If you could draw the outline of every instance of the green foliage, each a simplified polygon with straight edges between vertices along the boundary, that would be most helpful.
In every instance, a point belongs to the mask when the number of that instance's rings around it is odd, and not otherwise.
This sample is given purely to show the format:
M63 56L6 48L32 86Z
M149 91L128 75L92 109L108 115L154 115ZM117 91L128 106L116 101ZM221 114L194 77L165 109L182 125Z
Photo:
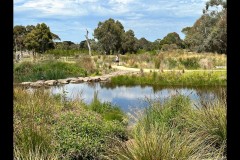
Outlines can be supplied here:
M148 73L141 76L133 76L135 75L130 76L124 75L113 77L112 76L111 82L112 84L127 85L156 85L177 85L181 86L185 85L190 86L203 86L210 85L208 86L215 85L226 85L226 71L216 71L218 72L204 71L188 72L182 73L182 71L171 71L173 72L169 72L159 73L152 78L153 76L150 74L157 74L155 73Z
M192 27L187 27L182 29L182 32L186 35L184 40L187 47L192 50L200 52L206 51L209 52L226 53L227 41L227 31L226 33L227 25L226 16L227 10L226 1L220 1L210 0L206 2L206 9L203 10L203 15L196 21ZM214 6L219 6L219 5L223 6L221 11L217 10Z
M151 42L146 39L146 38L143 37L139 39L136 43L136 45L137 49L141 49L145 51L150 51L151 49Z
M66 108L64 101L62 102L60 96L52 96L48 90L38 89L32 90L30 93L28 90L20 88L14 88L14 159L45 159L81 159L79 158L88 159L98 159L107 149L113 145L113 140L117 139L123 141L127 139L126 126L117 120L112 120L105 118L100 114L85 108L83 103L76 100L69 100L68 105L71 106ZM108 111L105 108L102 112Z
M112 104L108 102L103 102L102 104L98 98L98 93L96 92L94 92L94 96L92 101L89 106L91 110L96 112L100 114L101 114L104 119L109 121L116 120L120 122L123 122L126 118L124 113L119 107Z
M68 50L60 49L52 49L54 50L49 50L44 53L47 54L54 55L55 57L64 56L73 56L77 55L81 53L82 54L83 54L85 53L81 51L74 49L76 50L73 49L69 50L71 49Z
M137 49L136 47L136 43L137 39L136 39L133 31L131 30L129 30L123 34L123 38L122 47L123 53L129 52L130 53L136 53Z
M104 51L108 54L110 54L110 52L118 51L121 49L122 37L122 36L124 32L124 28L122 24L120 22L110 18L110 19L107 20L103 22L100 22L99 21L98 26L94 31L94 37L98 39L98 42Z
M53 33L51 33L50 28L44 23L40 23L42 24L37 24L35 28L33 29L27 34L25 39L24 40L25 45L28 50L33 50L37 52L43 53L47 50L53 48L54 48L53 41Z
M44 23L40 23L42 24L37 24L36 26L32 25L23 26L19 25L14 26L13 30L14 46L15 50L21 50L19 51L26 50L32 50L35 52L40 52L42 53L49 49L50 49L54 48L53 41L55 39L56 39L60 40L59 36L51 32L49 27Z
M181 95L176 95L178 96L173 96L169 99L167 99L162 103L149 100L149 107L146 109L144 118L140 121L140 124L145 126L146 129L155 124L162 125L166 127L170 128L175 126L176 128L178 122L176 117L177 117L181 114L191 109L191 105L190 100L188 97Z
M120 134L124 132L124 128L120 123L116 122L109 122L103 121L99 115L93 112L82 112L81 114L77 114L73 112L68 113L64 114L60 117L56 126L56 137L59 144L58 149L64 158L75 159L98 159L100 154L106 150L107 146L111 144L109 137L113 137L118 136L115 134Z
M23 89L19 88L14 88L14 146L15 150L14 151L17 157L22 157L22 159L30 159L29 157L36 155L47 158L52 157L54 145L52 143L52 133L53 135L52 129L50 126L53 121L54 117L53 115L60 110L59 106L59 102L58 102L52 97L51 97L49 92L42 90L37 90L30 93Z
M166 34L168 35L164 37L160 42L160 46L163 50L167 50L180 48L184 47L183 46L182 42L183 43L180 37L176 32L171 32L173 33Z
M199 61L200 60L196 57L192 57L194 58L190 58L182 59L180 57L179 62L183 65L184 65L186 69L196 69L200 68L200 64L198 63Z
M170 69L174 68L178 66L178 61L177 60L172 58L168 58L167 60L169 65L169 69Z
M54 79L58 79L65 78L73 76L75 77L80 76L86 76L86 71L81 68L77 67L79 66L75 64L66 63L62 62L51 61L47 61L47 62L38 63L24 62L14 68L14 80L15 82L34 81L42 79L47 80Z

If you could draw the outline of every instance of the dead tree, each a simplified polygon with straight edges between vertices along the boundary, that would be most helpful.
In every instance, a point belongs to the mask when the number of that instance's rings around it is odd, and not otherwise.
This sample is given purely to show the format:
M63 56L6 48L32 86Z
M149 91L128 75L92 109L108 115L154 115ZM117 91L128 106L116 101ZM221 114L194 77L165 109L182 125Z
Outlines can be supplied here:
M88 37L88 33L89 33L87 29L86 28L87 34L85 35L88 47L89 51L89 55L92 56L91 51L91 49Z

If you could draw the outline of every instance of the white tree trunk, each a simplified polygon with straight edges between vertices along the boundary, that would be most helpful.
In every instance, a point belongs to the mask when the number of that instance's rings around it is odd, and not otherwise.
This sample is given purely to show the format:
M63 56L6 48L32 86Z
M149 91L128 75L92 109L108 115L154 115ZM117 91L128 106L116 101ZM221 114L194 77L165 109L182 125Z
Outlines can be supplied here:
M92 56L91 51L91 49L88 37L88 29L87 31L87 35L85 35L88 47L89 51L89 55Z

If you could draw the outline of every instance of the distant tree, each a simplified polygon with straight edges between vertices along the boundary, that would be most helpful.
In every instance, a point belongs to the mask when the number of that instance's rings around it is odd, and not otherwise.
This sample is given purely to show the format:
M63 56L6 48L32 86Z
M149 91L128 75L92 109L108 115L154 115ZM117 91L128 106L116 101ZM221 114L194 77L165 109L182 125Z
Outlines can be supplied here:
M173 33L166 34L168 35L164 37L160 42L160 47L161 49L163 45L166 44L168 45L175 44L175 45L171 45L174 46L176 45L177 47L178 48L183 48L183 42L180 37L176 32L171 32ZM174 48L176 47L172 47Z
M65 41L61 42L56 42L55 48L58 49L65 50L76 49L80 48L78 47L80 46L71 41Z
M35 30L35 26L33 25L27 25L26 28L27 33L30 33L34 28Z
M40 23L42 24L37 24L36 27L29 26L28 35L27 33L25 40L24 38L24 43L28 50L34 50L34 52L44 53L46 50L54 48L53 37L49 27L44 23Z
M33 53L34 55L36 51L37 52L40 46L40 44L38 42L38 38L35 30L32 30L31 32L27 34L24 40L24 43L27 49L33 51Z
M98 42L103 50L108 54L110 54L111 50L113 54L114 51L120 51L121 47L123 34L124 32L124 28L122 24L120 22L110 18L110 19L107 20L103 22L99 22L98 25L98 26L94 31L94 36L98 41Z
M13 32L13 39L14 47L15 51L19 50L21 51L25 48L24 41L25 37L27 32L25 27L21 25L16 25L15 27L14 25Z
M143 37L138 40L137 41L137 45L136 43L137 49L142 49L148 51L152 50L151 49L151 42L146 39L146 38Z
M61 40L59 36L53 33L51 33L52 39L55 40Z
M86 40L84 40L80 42L79 46L80 44L79 48L80 46L80 49L88 49Z
M152 43L152 47L150 47L154 50L160 50L160 45L161 39L157 39L153 42Z
M122 53L125 54L126 52L135 53L136 53L137 49L136 47L136 43L137 39L135 37L133 30L129 30L123 34L122 47Z

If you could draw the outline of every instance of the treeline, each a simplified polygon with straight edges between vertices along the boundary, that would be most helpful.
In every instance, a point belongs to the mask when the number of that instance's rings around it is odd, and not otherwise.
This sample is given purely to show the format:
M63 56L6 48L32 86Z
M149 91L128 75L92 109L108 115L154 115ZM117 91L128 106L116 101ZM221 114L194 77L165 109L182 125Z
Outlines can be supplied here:
M205 9L203 9L203 15L196 21L192 27L187 27L182 29L182 31L186 36L184 40L186 47L190 49L198 52L202 52L206 51L209 52L226 53L227 43L227 23L226 19L227 7L226 0L208 0L210 1L206 2Z
M226 1L222 0L209 0L206 4L205 9L203 9L203 15L196 21L192 27L186 27L181 30L186 35L183 41L176 32L169 33L162 39L158 39L152 42L143 37L139 39L136 38L133 30L125 31L124 26L117 20L111 18L103 22L99 22L97 28L94 29L94 38L89 40L91 45L91 49L100 53L110 54L119 53L123 54L128 53L136 53L142 50L146 51L161 50L188 49L189 51L202 52L209 52L226 53L227 42L227 38L226 27L227 29L226 16L227 8ZM81 41L78 45L71 41L55 42L53 40L60 40L59 36L51 32L49 27L44 23L35 26L31 25L26 26L15 26L13 29L14 37L14 50L30 50L34 52L44 53L46 51L51 49L72 50L81 50L88 49L86 40Z
M33 51L33 53L37 52L39 53L43 53L47 50L55 48L54 47L54 40L60 40L59 36L51 32L49 27L44 23L40 24L35 25L37 26L31 25L27 25L26 27L21 25L14 26L13 31L13 42L14 50L16 51L21 50L19 51L25 50L29 50Z

